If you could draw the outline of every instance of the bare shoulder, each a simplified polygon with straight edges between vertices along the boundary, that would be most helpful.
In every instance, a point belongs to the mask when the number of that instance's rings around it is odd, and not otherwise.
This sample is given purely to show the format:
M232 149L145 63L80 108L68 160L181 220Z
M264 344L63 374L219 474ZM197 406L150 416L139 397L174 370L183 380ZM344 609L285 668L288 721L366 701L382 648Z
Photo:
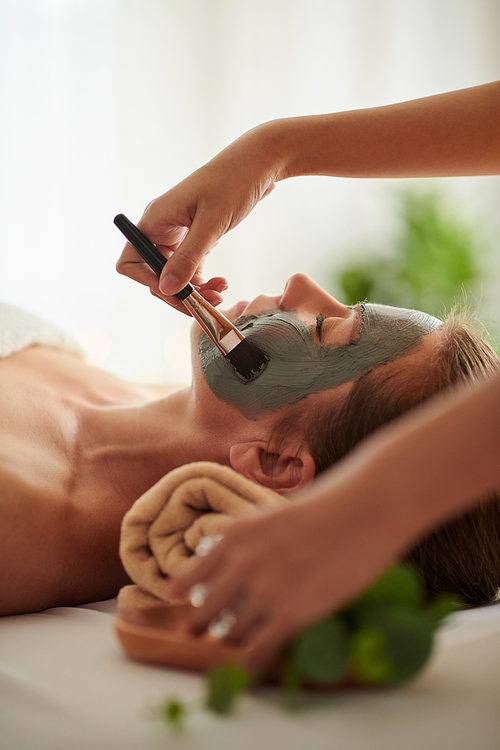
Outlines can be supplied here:
M39 486L21 475L11 466L0 462L0 570L0 616L38 611L55 606L71 606L89 601L104 599L116 595L117 591L127 580L118 557L118 543L119 527L95 529L95 520L83 505L62 494L51 492L47 487ZM104 539L107 530L110 538Z
M101 471L91 471L82 449L87 437L88 425L84 418L93 408L96 413L103 406L120 406L148 399L143 390L87 365L73 355L41 347L32 347L0 361L0 565L0 615L37 611L53 606L68 606L111 597L126 580L118 555L120 525L123 512L120 494Z

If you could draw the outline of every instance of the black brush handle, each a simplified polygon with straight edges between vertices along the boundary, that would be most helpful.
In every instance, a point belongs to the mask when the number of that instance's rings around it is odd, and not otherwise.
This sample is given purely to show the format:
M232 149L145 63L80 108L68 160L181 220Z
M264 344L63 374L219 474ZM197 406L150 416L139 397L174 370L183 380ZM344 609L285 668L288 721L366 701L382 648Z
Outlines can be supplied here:
M118 214L114 219L115 224L159 278L167 260L151 241L123 214ZM178 299L182 300L186 298L195 290L191 284L187 284L180 292L175 295Z

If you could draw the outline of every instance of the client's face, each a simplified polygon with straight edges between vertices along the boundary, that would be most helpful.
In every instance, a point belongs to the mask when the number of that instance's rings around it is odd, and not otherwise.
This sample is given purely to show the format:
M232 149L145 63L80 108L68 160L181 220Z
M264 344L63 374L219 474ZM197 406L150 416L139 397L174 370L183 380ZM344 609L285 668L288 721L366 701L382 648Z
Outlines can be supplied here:
M288 281L282 295L277 297L260 296L250 303L239 303L226 313L244 334L269 356L269 363L261 375L250 383L239 380L230 364L218 351L204 334L199 339L199 359L206 382L215 396L235 406L250 419L274 412L311 394L338 387L357 379L379 365L386 364L416 349L423 336L434 331L441 325L441 321L418 311L369 304L350 307L339 302L304 274L296 274Z

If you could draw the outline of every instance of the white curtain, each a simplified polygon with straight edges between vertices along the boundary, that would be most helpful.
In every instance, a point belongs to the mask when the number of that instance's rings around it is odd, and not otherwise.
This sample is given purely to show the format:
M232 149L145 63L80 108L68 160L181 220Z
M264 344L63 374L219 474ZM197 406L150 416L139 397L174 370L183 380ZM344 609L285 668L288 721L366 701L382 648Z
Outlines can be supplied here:
M500 5L497 0L180 0L0 0L0 228L1 234L0 299L26 307L67 328L86 345L95 363L136 381L184 381L189 378L188 321L113 270L123 242L111 219L120 211L137 221L148 201L162 193L250 127L271 118L379 105L500 79ZM208 273L226 275L230 282L227 304L262 293L277 294L290 274L304 270L321 282L356 246L382 247L395 233L394 181L303 178L282 183L237 230L226 236L209 260ZM442 181L470 215L481 219L490 237L499 237L500 178L464 178Z

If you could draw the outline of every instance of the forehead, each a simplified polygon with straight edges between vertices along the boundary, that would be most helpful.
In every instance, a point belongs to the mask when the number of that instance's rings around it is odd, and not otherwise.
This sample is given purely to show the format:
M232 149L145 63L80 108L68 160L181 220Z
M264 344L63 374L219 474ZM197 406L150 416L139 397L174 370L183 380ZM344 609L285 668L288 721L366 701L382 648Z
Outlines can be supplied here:
M365 303L363 307L363 329L371 334L380 332L393 333L402 339L418 335L422 336L433 331L442 326L442 321L426 313L417 310L370 303Z
M276 411L286 405L290 405L310 394L337 387L360 377L379 365L389 362L411 351L425 334L435 330L442 322L418 311L368 304L363 309L363 323L358 337L343 345L333 347L316 345L312 337L312 327L305 324L293 312L274 310L236 320L237 327L264 352L269 355L269 363L261 375L252 382L241 382L230 364L204 335L200 338L199 357L208 385L216 396L234 405L249 419Z

